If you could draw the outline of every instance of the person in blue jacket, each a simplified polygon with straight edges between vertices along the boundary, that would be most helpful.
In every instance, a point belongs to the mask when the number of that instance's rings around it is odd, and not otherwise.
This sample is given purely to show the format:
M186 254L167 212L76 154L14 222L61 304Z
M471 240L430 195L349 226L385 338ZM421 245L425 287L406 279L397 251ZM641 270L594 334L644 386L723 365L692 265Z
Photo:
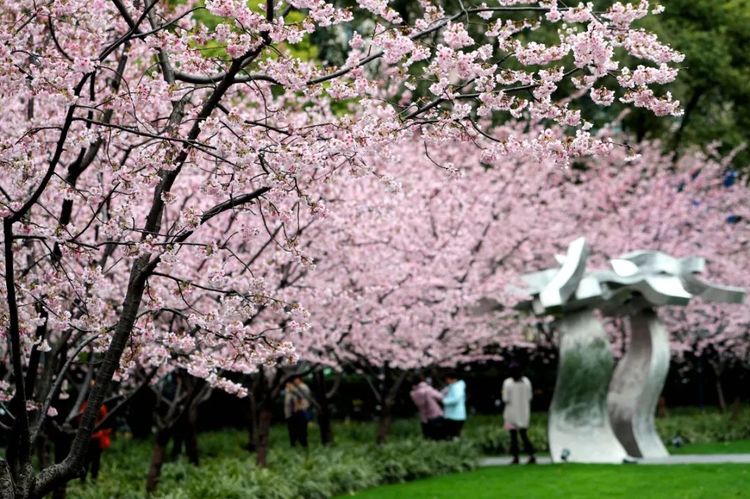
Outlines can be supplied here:
M443 399L444 437L447 439L459 438L466 418L466 399L465 382L459 379L455 373L449 373L444 377L447 384L443 391Z

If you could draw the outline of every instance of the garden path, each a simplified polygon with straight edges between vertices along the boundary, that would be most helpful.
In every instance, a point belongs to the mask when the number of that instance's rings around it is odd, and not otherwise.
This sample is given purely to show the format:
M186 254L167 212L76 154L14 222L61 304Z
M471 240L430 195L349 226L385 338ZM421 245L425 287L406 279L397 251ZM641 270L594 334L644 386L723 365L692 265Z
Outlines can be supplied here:
M750 464L750 454L686 454L682 455L672 455L665 458L648 458L636 459L634 463L648 465L664 465L687 464L711 464L734 463L745 463ZM480 460L480 467L494 466L510 465L511 461L511 456L499 456L497 457L487 457ZM552 464L551 458L548 456L537 457L537 464Z

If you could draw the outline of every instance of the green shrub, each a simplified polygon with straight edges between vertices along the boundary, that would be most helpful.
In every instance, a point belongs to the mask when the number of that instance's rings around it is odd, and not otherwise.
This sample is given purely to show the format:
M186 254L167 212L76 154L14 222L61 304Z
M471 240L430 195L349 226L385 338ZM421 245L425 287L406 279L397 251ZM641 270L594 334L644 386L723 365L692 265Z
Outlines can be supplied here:
M671 411L667 417L657 418L656 423L657 429L662 438L668 443L675 436L680 436L685 443L698 443L721 442L750 439L750 410L745 408L734 414L730 411L724 414L714 410L702 411L695 409L685 409L677 411Z
M474 468L477 464L478 453L473 443L467 440L461 440L453 442L426 442L420 439L412 438L372 448L372 454L374 465L378 470L382 482L389 483L407 481L429 476L462 471Z
M381 484L405 481L424 477L473 469L477 465L478 451L469 440L452 442L427 442L415 437L392 441L381 446L353 441L344 441L339 434L337 446L326 448L314 446L308 453L282 444L273 448L269 456L269 469L258 469L254 462L255 456L241 449L236 431L225 431L200 435L202 464L197 468L184 460L164 463L158 491L153 497L174 499L221 497L225 499L253 498L264 499L285 499L296 498L321 499L340 494L346 494ZM137 442L121 437L104 456L99 481L95 484L72 483L69 488L69 497L76 499L112 498L131 499L144 497L145 478L151 450L148 442ZM362 424L354 432L363 431Z

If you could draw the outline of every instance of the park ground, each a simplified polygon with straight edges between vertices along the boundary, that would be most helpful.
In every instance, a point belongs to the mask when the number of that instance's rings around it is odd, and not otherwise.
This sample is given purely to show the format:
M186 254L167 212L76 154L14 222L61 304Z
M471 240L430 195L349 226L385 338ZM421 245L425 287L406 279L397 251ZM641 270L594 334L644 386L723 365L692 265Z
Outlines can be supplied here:
M507 438L497 416L475 416L468 422L462 442L422 442L416 420L399 420L395 422L389 442L382 446L373 445L375 427L374 423L340 422L335 425L336 444L330 448L318 445L316 426L311 426L311 445L308 452L289 448L284 426L273 427L269 469L258 469L254 464L254 455L246 450L247 433L241 429L202 433L199 437L201 460L199 468L189 464L184 456L166 464L155 497L174 499L210 498L233 499L255 498L268 499L346 497L419 499L521 497L526 498L567 497L698 498L750 497L750 464L720 464L651 466L641 465L536 465L479 467L481 457L506 454ZM750 453L750 408L738 414L722 414L712 411L674 411L656 422L666 442L679 435L686 445L669 450L675 454L717 454ZM101 474L97 484L75 482L69 487L68 497L72 499L116 498L131 499L145 497L144 482L153 442L146 440L135 440L121 433L104 456ZM546 447L543 415L537 415L530 432L535 444L543 451Z

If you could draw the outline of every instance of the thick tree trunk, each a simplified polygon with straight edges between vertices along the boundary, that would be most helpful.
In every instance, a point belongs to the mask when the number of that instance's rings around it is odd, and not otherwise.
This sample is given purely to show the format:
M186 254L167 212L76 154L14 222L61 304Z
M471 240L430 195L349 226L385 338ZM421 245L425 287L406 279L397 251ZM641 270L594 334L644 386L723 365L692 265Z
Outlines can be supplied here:
M16 297L13 244L13 220L4 217L3 222L5 277L5 282L7 301L7 326L4 341L8 341L8 352L5 359L11 359L6 367L11 367L15 386L15 393L9 404L10 412L14 419L12 429L8 436L7 448L2 463L3 468L0 473L7 474L9 478L10 490L15 497L29 497L33 471L31 464L31 445L29 420L26 406L27 398L25 384L23 378L23 366L18 308Z
M146 491L149 495L156 491L160 477L161 470L165 459L166 449L171 436L171 431L168 429L158 431L154 445L151 462L149 468L146 483Z
M172 440L172 450L170 458L171 461L177 461L179 457L182 452L183 443L186 438L187 429L186 428L186 423L184 420L185 416L183 416L178 422L175 427L175 431Z
M720 375L717 373L715 384L717 393L718 405L722 413L725 413L727 411L727 407Z
M698 379L698 404L702 412L704 408L704 373L703 366L704 360L702 356L698 358L697 369L696 368Z
M258 431L256 414L257 416L257 406L254 395L250 394L248 401L247 410L249 414L247 418L248 422L247 447L248 451L252 453L257 450L257 439Z
M199 454L197 434L197 406L191 406L188 410L185 441L186 451L189 462L195 466L199 466Z
M717 394L717 400L720 411L724 414L727 410L727 406L724 394L723 387L721 380L723 370L723 366L718 362L709 361L710 364L713 370L715 377L715 386Z
M329 402L329 395L326 388L325 376L322 370L318 369L315 373L314 377L315 381L315 393L318 404L318 422L320 433L321 444L325 446L333 444L334 440L331 421L331 408Z
M59 434L55 435L53 443L54 447L54 452L55 462L58 463L62 461L67 455L70 449L70 445L72 436L61 431ZM52 499L65 499L66 495L67 485L68 484L64 483L55 489L52 494Z
M47 439L43 436L38 439L37 445L37 456L39 467L43 468L49 466L48 442Z
M735 398L732 404L732 408L730 418L729 418L732 423L738 421L742 408L741 398L739 394Z
M186 409L184 413L176 423L173 435L173 443L171 457L171 461L176 461L182 452L183 445L184 445L188 460L193 464L197 466L199 463L197 439L195 424L195 420L191 418L192 409Z
M9 466L6 460L0 458L0 499L13 499L13 488L14 488L10 471Z
M325 401L322 401L318 417L321 443L324 446L332 445L334 443L334 439L331 421L330 410L329 404Z
M384 378L381 387L380 399L381 401L381 409L376 438L376 443L379 445L385 443L389 434L392 421L392 410L395 404L398 392L402 384L406 377L406 372L401 372L394 378L389 377L389 368L384 369ZM394 380L389 388L387 383L390 378Z
M265 401L261 405L259 413L257 433L256 450L256 464L262 468L267 468L267 457L269 448L270 430L272 418L272 413L270 403L271 402Z
M724 395L723 388L721 381L718 376L716 379L716 387L718 399L718 404L721 411L724 414L727 410L727 406Z
M376 437L376 442L379 446L385 443L389 434L392 421L392 402L385 400L382 404L378 422L378 427Z

